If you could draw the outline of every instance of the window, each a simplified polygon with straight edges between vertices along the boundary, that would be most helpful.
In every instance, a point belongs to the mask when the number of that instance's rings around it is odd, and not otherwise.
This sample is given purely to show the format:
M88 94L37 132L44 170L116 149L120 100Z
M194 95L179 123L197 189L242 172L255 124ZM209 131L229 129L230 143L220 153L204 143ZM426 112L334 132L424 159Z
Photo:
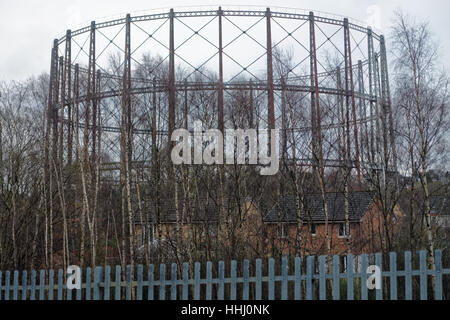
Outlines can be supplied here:
M317 231L316 230L316 224L312 223L310 226L311 231L311 235L314 236L316 236Z
M341 238L346 236L345 227L345 223L340 223L338 226L338 236L341 237Z
M284 239L288 238L288 224L281 224L278 228L278 238L280 239Z

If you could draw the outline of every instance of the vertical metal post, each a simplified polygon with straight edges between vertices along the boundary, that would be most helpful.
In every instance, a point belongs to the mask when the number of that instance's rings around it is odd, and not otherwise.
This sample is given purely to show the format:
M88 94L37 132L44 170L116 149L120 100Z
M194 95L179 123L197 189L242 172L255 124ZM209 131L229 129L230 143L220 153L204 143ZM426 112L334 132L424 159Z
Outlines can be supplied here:
M287 123L286 106L286 98L285 81L283 75L281 78L282 87L281 96L281 111L282 123L281 127L283 131L282 132L282 158L284 162L286 160L287 150L287 132L286 128L288 127Z
M131 92L130 94L131 86L131 47L130 49L131 41L130 36L131 18L128 13L126 17L125 40L124 60L123 81L122 106L121 140L122 142L121 159L122 165L129 166L132 157L131 150ZM127 171L130 168L121 168Z
M375 161L380 161L380 154L381 150L380 143L381 130L380 129L380 104L379 81L379 71L378 58L376 53L374 53L373 57L374 75L373 73L374 79L374 94L376 98L375 103L375 115L376 119L375 126L375 136L376 152L376 156L377 160Z
M72 111L73 113L72 106L72 78L71 47L71 30L67 30L66 35L65 63L65 74L67 93L68 114L67 116L68 120L67 131L68 129L67 136L68 151L67 154L67 162L70 166L72 162L73 148L73 120Z
M309 23L310 21L310 53L309 51L310 57L310 76L311 96L310 101L311 99L311 106L310 110L311 116L311 142L312 152L313 168L316 168L317 160L317 140L316 127L317 129L316 120L316 110L315 93L314 86L315 88L314 69L314 43L315 41L313 33L314 29L314 16L312 12L310 12Z
M337 97L338 129L338 148L339 160L343 160L343 153L345 153L345 150L341 149L343 148L343 140L345 140L344 120L343 105L343 92L341 76L341 71L340 67L337 67L336 72L337 88L339 92L338 93Z
M78 62L76 65L75 63L74 78L73 94L74 98L75 118L75 130L76 134L75 138L76 140L75 142L76 146L75 151L76 149L76 155L75 157L77 164L79 160L79 153L78 149L79 139L79 67Z
M60 100L59 109L60 107L59 115L59 119L60 125L59 129L58 150L58 163L61 167L63 164L64 155L63 152L64 132L64 128L65 106L65 72L64 57L60 55L59 62L59 66L60 90L59 95L60 93Z
M369 27L367 30L368 46L368 56L369 90L369 95L371 96L370 101L370 143L370 161L375 163L375 158L374 123L374 118L375 114L374 109L375 109L374 102L374 90L373 85L374 87L373 63L374 59L373 54L373 36L372 31Z
M96 91L97 95L96 100L96 114L97 128L98 128L96 133L97 135L97 157L101 156L101 130L102 126L101 117L101 98L99 95L101 91L102 86L101 85L101 70L97 70L96 81Z
M382 85L384 88L383 93L384 91L384 97L383 101L385 102L386 108L386 112L388 113L389 129L390 142L393 156L393 162L394 170L397 171L397 157L395 139L393 119L390 91L389 78L387 57L385 40L384 36L380 36L381 65L382 71L383 69Z
M156 100L157 102L156 95L156 79L154 76L153 80L152 85L153 83L152 102L153 109L152 112L152 155L154 162L153 164L155 167L156 163L156 154L157 148L156 150L157 145L156 136L157 132L157 128L156 113L157 107Z
M271 24L271 15L270 8L267 8L266 13L266 18L267 22L266 26L267 36L267 70L268 92L268 129L275 129L274 101L274 90L273 75L272 52L272 47Z
M220 6L218 12L219 35L218 53L219 63L219 80L218 103L218 126L219 130L223 133L224 127L224 94L223 89L224 91L223 78L223 54L222 31L222 16L223 12Z
M170 22L169 41L169 89L168 87L169 93L169 129L168 127L169 138L168 136L169 142L167 143L171 144L170 141L171 136L174 130L175 124L175 106L176 102L175 95L175 63L174 59L175 55L174 40L174 13L173 9L170 9L169 18Z
M360 137L361 155L361 159L364 160L365 151L367 147L367 122L365 98L362 96L365 95L365 92L363 70L362 60L358 60L358 87L360 96L359 101L359 116L361 121L360 126L360 134L359 139Z
M95 52L95 32L96 26L95 21L91 21L90 35L89 56L88 71L87 98L87 102L85 105L85 128L84 143L85 157L84 161L88 162L89 156L88 157L89 142L89 132L91 112L91 105L93 108L95 97L94 99L95 91L95 65L96 61Z
M315 37L315 26L314 13L310 11L309 15L310 27L310 46L311 78L312 94L311 103L312 117L312 126L313 136L315 133L315 140L312 141L316 143L315 147L313 144L313 157L314 161L318 161L320 166L321 174L323 174L323 157L322 148L321 125L321 120L319 94L318 68L317 65L317 53Z
M350 32L349 30L348 19L344 19L344 30L346 34L346 46L348 47L347 52L348 63L349 69L349 76L351 95L352 115L353 119L354 133L355 155L357 173L358 181L361 185L361 176L360 163L359 146L358 131L357 122L356 107L354 91L353 72L352 58L351 43Z
M57 54L58 40L56 39L55 38L51 52L51 56L50 77L49 89L48 100L48 106L47 115L48 119L47 124L48 128L53 122L54 104L54 89L56 84L57 63Z
M54 55L55 64L54 75L54 80L52 104L52 108L53 138L52 155L56 164L56 160L58 151L58 125L59 119L58 114L59 92L59 88L60 78L59 80L60 69L58 57L58 42L59 41L55 40L56 45Z

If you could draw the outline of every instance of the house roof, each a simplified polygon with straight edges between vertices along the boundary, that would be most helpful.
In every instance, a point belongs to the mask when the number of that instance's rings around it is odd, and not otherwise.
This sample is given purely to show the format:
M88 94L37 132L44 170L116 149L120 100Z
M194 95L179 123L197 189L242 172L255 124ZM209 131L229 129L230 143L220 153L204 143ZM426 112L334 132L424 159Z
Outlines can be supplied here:
M278 212L280 212L280 221L283 222L293 223L297 221L295 196L292 195L281 198L280 202L273 207L264 218L264 222L269 223L273 223L278 222ZM351 192L349 195L349 221L360 221L367 211L369 207L373 202L375 198L375 192ZM323 206L322 198L321 194L305 194L303 201L305 212L304 221L319 222L325 221L325 216ZM326 198L328 210L328 220L331 222L345 221L345 193L327 193Z
M206 222L217 222L221 205L217 200L210 197L206 197L198 199L198 203L195 199L191 199L190 203L186 205L185 201L181 198L178 202L178 212L180 219L183 215L183 211L190 212L191 216L189 217L191 221L195 223ZM162 199L159 204L160 206L160 215L159 220L163 223L175 223L177 220L177 209L175 205L175 201L172 199ZM224 204L225 212L229 214L238 211L238 200L229 198L224 198ZM156 210L156 203L150 203L150 211L149 220L155 222L157 221ZM240 201L242 210L246 210L243 205L246 199ZM140 224L140 219L136 217L135 223ZM188 222L188 217L184 217L184 222ZM190 210L184 210L186 206Z
M438 214L442 216L450 216L450 201L449 197L442 195L438 195L436 196L430 196L430 205L431 213L434 214Z

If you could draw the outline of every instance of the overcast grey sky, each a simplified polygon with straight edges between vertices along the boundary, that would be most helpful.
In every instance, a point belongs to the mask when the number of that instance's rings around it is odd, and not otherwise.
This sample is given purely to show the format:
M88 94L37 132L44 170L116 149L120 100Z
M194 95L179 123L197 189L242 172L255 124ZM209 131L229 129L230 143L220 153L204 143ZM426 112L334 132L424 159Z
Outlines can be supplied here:
M54 38L61 35L65 30L87 25L92 20L100 21L109 16L115 16L150 9L174 7L190 5L194 6L199 5L254 5L274 7L287 7L323 11L346 16L366 22L375 23L382 33L388 34L394 10L400 7L403 11L422 19L429 20L432 29L438 38L441 46L442 62L448 68L450 64L450 38L448 34L450 27L450 0L354 0L287 0L271 1L239 0L227 0L223 2L211 0L195 1L167 0L119 0L0 0L0 80L23 79L49 70L50 50Z

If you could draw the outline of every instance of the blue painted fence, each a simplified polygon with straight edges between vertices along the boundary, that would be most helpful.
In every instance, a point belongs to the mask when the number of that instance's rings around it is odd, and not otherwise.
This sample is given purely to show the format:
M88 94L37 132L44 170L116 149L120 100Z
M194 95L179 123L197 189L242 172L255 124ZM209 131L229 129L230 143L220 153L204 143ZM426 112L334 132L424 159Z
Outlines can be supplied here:
M264 261L259 259L252 262L245 260L241 263L232 260L227 270L225 262L221 261L216 265L210 262L203 266L197 261L194 265L193 271L189 269L189 264L185 263L181 266L160 264L158 271L153 264L145 267L139 264L134 271L129 265L124 272L119 265L115 267L114 274L110 266L85 269L82 273L83 284L80 289L67 290L64 270L45 270L26 272L12 271L0 272L0 300L125 300L206 299L230 300L239 299L274 300L303 299L364 300L431 299L442 300L444 296L443 285L450 274L450 269L442 267L442 252L438 249L435 253L435 270L427 270L427 253L421 250L415 258L410 252L406 252L398 259L397 253L390 253L388 261L382 261L382 254L375 254L375 264L382 272L381 290L368 290L366 281L369 276L365 271L369 265L369 255L358 256L356 269L354 264L355 256L347 255L344 269L341 257L314 256L289 258L283 258L279 261L271 258ZM435 281L434 291L431 285L433 277ZM419 269L414 269L412 265L418 265Z

